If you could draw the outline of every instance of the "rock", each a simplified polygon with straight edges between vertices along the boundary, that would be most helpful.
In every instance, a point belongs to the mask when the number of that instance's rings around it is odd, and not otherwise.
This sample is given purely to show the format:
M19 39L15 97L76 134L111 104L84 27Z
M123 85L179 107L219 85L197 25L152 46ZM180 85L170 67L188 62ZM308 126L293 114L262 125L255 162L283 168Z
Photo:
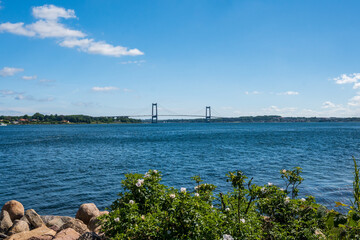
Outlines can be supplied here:
M90 231L97 233L99 233L101 228L101 221L97 218L99 217L94 217L92 218L91 218L88 224L88 227ZM102 215L109 214L109 212L107 211L100 211L100 216Z
M8 212L5 210L1 212L0 219L0 232L6 233L10 228L13 224L13 223Z
M71 228L66 228L68 229L64 229L56 234L54 239L52 240L77 240L81 235L73 229Z
M76 214L76 218L82 221L87 225L92 217L98 217L100 214L100 212L94 203L87 203L81 205Z
M84 233L80 238L77 239L80 240L101 240L102 238L100 236L93 232L86 232L88 233Z
M8 236L6 234L0 233L0 239L6 239Z
M30 229L28 223L24 221L20 220L15 220L15 221L12 227L10 229L9 228L8 235L12 235L18 233L26 231L30 231Z
M46 216L41 216L42 221L46 224L46 226L57 231L65 224L71 221L74 221L75 219L75 218L64 216L60 216L44 215Z
M99 219L96 218L98 217L93 217L89 222L88 227L90 231L98 233L99 232L101 227L100 224L101 223Z
M88 227L80 220L76 219L72 219L72 220L64 224L59 230L60 231L68 228L72 228L73 229L81 235L89 231Z
M27 222L30 227L30 223L25 215L23 217L19 219L19 220Z
M41 226L43 227L40 227L30 231L27 231L15 234L6 239L7 240L25 240L30 239L33 237L38 237L36 238L45 237L52 237L49 239L52 239L54 235L55 237L56 232L50 229L45 226Z
M28 240L52 240L53 238L53 236L49 235L46 235L42 236L37 236L29 238Z
M30 225L32 228L36 228L40 227L44 225L44 223L40 216L34 211L36 210L30 209L26 211L25 215L27 219L30 223Z
M7 211L9 214L12 221L19 219L23 216L24 216L24 209L23 205L19 202L15 200L11 200L11 201L6 202L2 208L2 211Z

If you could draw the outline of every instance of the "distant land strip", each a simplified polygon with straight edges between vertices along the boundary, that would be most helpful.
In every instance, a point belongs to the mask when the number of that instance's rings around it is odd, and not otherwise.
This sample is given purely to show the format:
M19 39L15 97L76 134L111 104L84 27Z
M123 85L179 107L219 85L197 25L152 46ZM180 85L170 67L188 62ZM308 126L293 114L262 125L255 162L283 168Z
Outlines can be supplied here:
M26 115L20 116L0 116L0 123L5 124L14 125L37 124L100 124L123 123L151 123L151 119L136 119L125 116L112 116L96 117L84 115L44 115L36 112L33 116ZM347 117L343 118L337 117L284 117L276 115L266 115L262 116L253 116L231 117L217 118L211 119L211 122L220 123L279 123L302 122L360 122L360 117ZM206 122L206 120L202 118L198 118L194 119L175 119L159 120L158 123L197 123Z

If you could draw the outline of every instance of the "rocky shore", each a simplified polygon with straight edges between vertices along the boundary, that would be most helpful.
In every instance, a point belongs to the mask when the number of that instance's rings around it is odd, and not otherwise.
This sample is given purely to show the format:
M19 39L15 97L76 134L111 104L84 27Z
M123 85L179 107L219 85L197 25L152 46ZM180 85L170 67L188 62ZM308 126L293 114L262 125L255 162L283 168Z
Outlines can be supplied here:
M13 240L92 240L101 240L106 238L100 232L100 227L98 217L109 212L105 211L99 211L95 204L91 203L82 204L77 211L75 218L66 216L61 216L45 215L41 216L32 209L25 210L23 205L14 199L5 203L1 209L0 222L0 239Z

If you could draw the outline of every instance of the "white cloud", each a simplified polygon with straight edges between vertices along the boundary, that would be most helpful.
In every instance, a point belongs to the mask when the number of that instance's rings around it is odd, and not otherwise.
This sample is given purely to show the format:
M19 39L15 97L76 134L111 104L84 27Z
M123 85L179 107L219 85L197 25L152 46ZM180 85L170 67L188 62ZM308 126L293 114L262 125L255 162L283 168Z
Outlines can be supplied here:
M6 23L0 24L0 32L8 32L19 35L29 36L31 37L36 36L42 38L53 37L57 38L76 37L84 37L87 35L80 31L74 30L67 28L62 24L58 22L59 18L76 18L75 13L72 9L67 10L63 8L52 5L46 5L38 7L33 7L33 16L39 20L34 23L26 25L22 22L16 23Z
M93 39L83 38L87 35L81 31L71 29L59 22L60 18L68 19L69 18L76 18L75 11L71 9L67 9L51 5L45 5L37 7L33 7L32 12L34 17L39 20L31 24L26 25L22 22L16 23L6 23L0 24L0 32L7 32L30 37L49 38L60 38L59 45L63 47L73 48L77 48L78 50L92 54L96 54L115 57L126 56L134 56L143 55L145 54L136 48L131 49L121 46L115 46L102 41L96 41Z
M76 39L67 39L59 43L61 44L58 45L65 47L71 48L78 47L79 50L82 51L93 54L98 54L102 55L118 57L123 56L132 56L143 55L144 53L137 49L129 49L125 47L119 46L114 46L105 42L94 41L94 39L78 39L74 38Z
M40 102L50 102L54 100L54 98L53 97L43 98L36 98L32 96L28 95L27 95L20 94L16 95L14 99L17 100L24 100Z
M107 86L105 87L93 87L92 90L96 92L104 92L118 90L118 88L116 87L111 86Z
M293 91L287 91L285 92L279 93L276 95L299 95L299 92Z
M351 106L360 106L360 95L358 95L353 97L349 100L348 105Z
M17 35L30 36L35 36L36 34L35 32L24 27L24 22L14 23L7 22L5 23L0 24L0 32L7 32L12 33Z
M343 74L340 76L336 78L333 78L334 81L338 84L339 84L356 83L359 79L360 81L360 73L355 73L351 74L348 74L350 75L344 74Z
M88 39L84 38L86 39L66 39L58 44L61 45L59 46L71 48L78 47L83 50L87 49L93 41L93 39Z
M26 26L29 30L35 33L38 37L43 38L47 38L51 37L56 38L79 37L84 37L87 35L82 32L77 30L74 30L67 28L62 24L56 21L40 20L38 20L38 21L32 24Z
M36 98L30 95L24 95L26 94L22 92L18 92L10 90L0 90L0 96L3 97L12 97L16 100L26 100L30 101L45 102L53 101L54 99L53 97L41 98Z
M10 96L19 94L22 94L11 90L0 90L0 95L4 97L6 96Z
M358 82L356 83L354 83L353 88L354 89L356 89L360 87L360 83Z
M262 93L258 91L254 91L250 92L246 91L245 94L248 95L257 95Z
M118 46L113 46L104 42L93 42L89 47L87 50L87 52L95 54L99 54L111 56L116 56L116 57L128 55L128 56L132 56L143 55L143 53L137 49L127 49L126 47Z
M330 108L334 108L337 106L335 104L329 101L327 101L322 104L322 108L326 108L324 109Z
M32 10L34 18L38 18L50 20L56 20L59 18L66 18L64 19L72 18L76 18L74 10L70 9L66 10L65 8L59 7L52 5L42 5L44 6L35 7L34 6Z
M32 80L37 79L37 76L35 75L33 76L23 76L22 79L27 80Z
M0 70L0 76L6 77L8 76L12 76L19 72L25 71L23 70L25 69L18 68L4 67L4 68Z

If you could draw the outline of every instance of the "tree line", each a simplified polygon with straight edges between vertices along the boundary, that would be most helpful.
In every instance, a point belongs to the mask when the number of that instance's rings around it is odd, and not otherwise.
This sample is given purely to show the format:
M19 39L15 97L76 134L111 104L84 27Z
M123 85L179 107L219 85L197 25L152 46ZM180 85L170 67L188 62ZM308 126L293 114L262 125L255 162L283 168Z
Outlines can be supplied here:
M96 117L84 115L56 115L58 114L45 115L40 113L36 113L31 116L27 115L19 116L0 116L0 121L5 123L26 124L30 124L45 123L49 124L72 123L85 124L98 123L141 123L141 120L135 119L130 118L125 116L109 117Z

